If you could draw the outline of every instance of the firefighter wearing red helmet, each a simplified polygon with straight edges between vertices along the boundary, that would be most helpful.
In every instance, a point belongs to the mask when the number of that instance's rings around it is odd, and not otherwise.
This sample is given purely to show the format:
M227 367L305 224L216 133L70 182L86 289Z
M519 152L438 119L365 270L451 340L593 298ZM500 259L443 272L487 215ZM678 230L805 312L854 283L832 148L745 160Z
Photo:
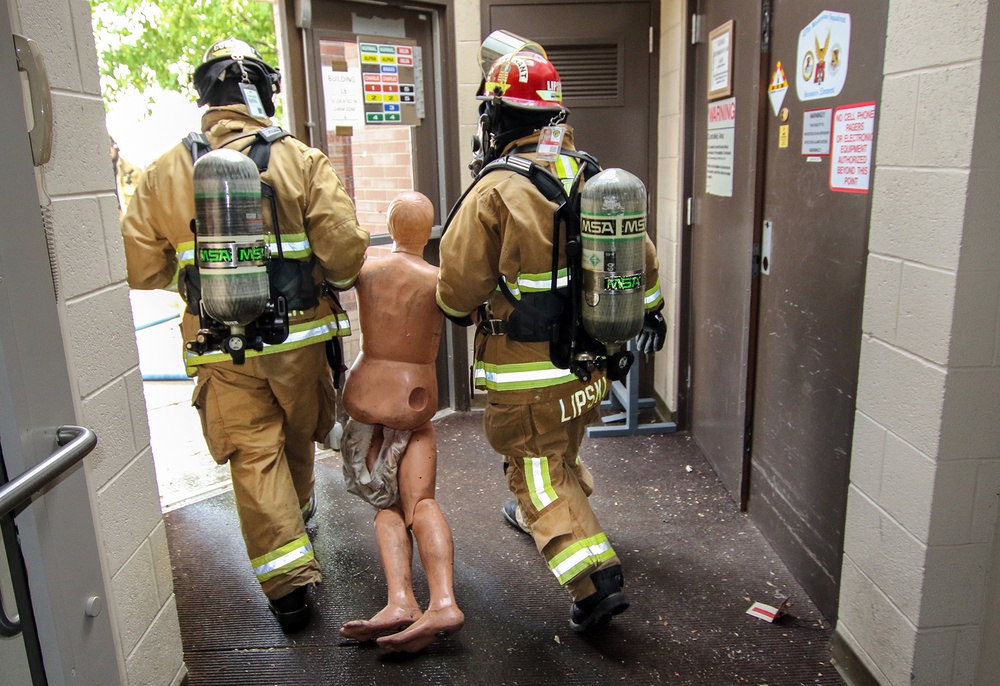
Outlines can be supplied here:
M570 626L579 633L605 624L628 607L620 561L588 500L594 481L578 455L587 425L599 418L598 406L607 393L609 380L601 368L583 378L554 361L549 336L566 302L553 292L567 284L566 231L558 234L552 218L559 208L525 170L541 167L557 187L571 188L578 177L599 170L595 159L575 149L573 129L564 123L569 111L563 104L561 79L541 47L505 32L491 34L480 50L499 43L501 49L483 59L483 81L476 98L481 101L479 129L473 143L474 161L470 166L477 179L452 211L442 240L437 302L447 317L463 325L477 324L475 344L475 385L489 394L484 420L485 436L503 458L507 485L515 497L501 508L507 522L532 536L552 575L571 594ZM646 317L638 348L646 353L661 349L665 333L655 248L646 236Z
M188 375L197 378L191 403L198 408L207 445L216 463L230 465L235 500L250 563L278 623L284 631L297 631L309 621L308 588L322 578L304 522L314 513L314 443L325 439L335 423L335 389L327 352L337 337L350 334L350 325L333 292L352 287L362 265L370 237L358 225L352 201L325 154L298 141L271 123L280 77L252 46L238 39L227 39L211 46L193 76L201 105L207 105L200 128L157 159L144 171L122 221L128 283L131 288L178 290L188 303L180 327L185 343L201 335L201 279L198 269L194 164L223 148L244 153L257 164L261 186L272 191L262 211L267 250L268 285L284 297L286 336L248 351L242 360L222 350L186 348L183 352Z

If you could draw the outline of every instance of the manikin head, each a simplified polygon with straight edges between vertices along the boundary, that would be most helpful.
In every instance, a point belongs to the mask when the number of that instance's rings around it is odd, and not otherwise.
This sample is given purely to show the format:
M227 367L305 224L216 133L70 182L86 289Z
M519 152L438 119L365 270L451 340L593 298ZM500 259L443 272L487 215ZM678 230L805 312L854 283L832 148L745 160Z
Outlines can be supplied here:
M402 252L422 256L424 247L430 238L434 216L434 207L427 197L417 191L407 191L399 194L392 200L387 210L387 226L394 243L393 252Z

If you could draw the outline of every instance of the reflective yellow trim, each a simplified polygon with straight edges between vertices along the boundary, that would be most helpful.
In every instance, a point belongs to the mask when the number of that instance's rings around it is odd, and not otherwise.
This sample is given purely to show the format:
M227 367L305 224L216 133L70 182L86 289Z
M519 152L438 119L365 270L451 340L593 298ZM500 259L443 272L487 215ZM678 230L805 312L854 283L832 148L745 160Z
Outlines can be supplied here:
M332 314L322 319L291 325L288 337L283 343L271 345L265 344L261 351L247 350L245 356L248 358L296 349L322 342L338 337L348 336L351 332L350 322L346 314ZM196 371L195 367L205 364L228 361L232 359L230 355L221 351L213 351L199 355L185 350L185 365L189 375L193 375Z

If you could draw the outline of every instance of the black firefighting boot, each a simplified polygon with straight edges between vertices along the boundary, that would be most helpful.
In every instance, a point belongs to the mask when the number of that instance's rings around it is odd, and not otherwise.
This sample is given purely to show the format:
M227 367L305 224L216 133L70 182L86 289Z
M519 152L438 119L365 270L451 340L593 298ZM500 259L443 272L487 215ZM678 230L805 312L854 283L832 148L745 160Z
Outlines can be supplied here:
M307 625L311 617L311 608L307 600L308 586L301 586L296 588L288 594L279 598L267 601L269 607L284 632L291 633L301 630Z
M624 583L623 573L619 564L591 573L590 578L596 589L595 593L581 600L574 602L571 607L570 628L577 633L605 625L610 622L613 616L625 611L629 606L629 602L622 590Z
M523 513L518 503L514 498L505 502L501 509L502 514L506 522L513 527L526 534L531 534L531 527L524 518Z

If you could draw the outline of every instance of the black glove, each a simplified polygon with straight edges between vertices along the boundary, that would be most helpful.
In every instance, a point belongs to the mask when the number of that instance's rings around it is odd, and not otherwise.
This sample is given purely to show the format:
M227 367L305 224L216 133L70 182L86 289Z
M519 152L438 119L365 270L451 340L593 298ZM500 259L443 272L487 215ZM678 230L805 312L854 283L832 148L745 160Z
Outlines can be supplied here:
M635 338L637 351L647 354L661 350L664 345L667 327L664 319L660 312L653 313L645 313L642 330Z

